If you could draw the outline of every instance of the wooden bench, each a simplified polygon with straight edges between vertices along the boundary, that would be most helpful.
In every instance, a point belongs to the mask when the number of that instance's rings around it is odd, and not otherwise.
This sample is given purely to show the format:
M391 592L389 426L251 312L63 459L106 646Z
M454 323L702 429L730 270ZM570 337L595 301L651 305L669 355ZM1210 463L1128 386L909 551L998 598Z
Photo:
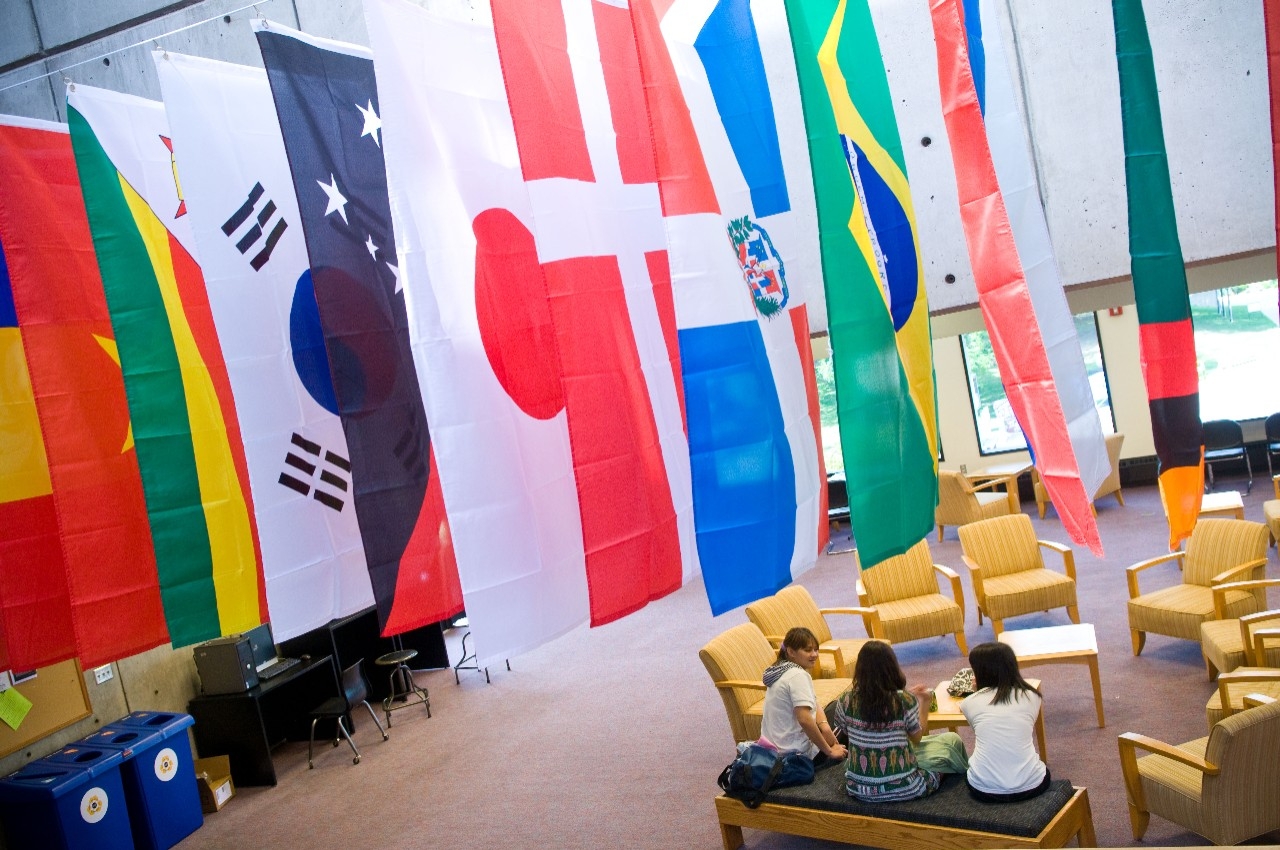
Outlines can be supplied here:
M936 848L1063 847L1074 837L1081 848L1097 846L1086 788L1072 787L1067 781L1055 781L1042 797L1014 804L985 804L972 800L961 776L945 777L942 787L930 797L895 803L867 804L851 799L844 791L844 771L838 767L819 771L814 785L774 790L764 804L752 810L737 800L723 795L714 800L725 850L736 850L744 844L742 827L861 845L908 850Z

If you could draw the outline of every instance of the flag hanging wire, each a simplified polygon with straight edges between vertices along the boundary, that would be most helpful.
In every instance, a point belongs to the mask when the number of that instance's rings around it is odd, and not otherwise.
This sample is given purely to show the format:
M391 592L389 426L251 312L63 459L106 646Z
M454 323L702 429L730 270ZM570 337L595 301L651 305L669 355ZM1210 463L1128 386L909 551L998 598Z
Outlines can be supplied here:
M2 92L59 74L70 86L71 80L66 72L76 67L103 59L128 50L151 43L158 49L163 50L159 43L160 39L221 19L226 19L232 15L252 8L259 18L263 17L261 12L257 9L257 3L250 3L227 12L223 12L205 19L197 21L161 34L149 37L135 43L108 51L72 64L54 69L45 73L33 76L0 88Z

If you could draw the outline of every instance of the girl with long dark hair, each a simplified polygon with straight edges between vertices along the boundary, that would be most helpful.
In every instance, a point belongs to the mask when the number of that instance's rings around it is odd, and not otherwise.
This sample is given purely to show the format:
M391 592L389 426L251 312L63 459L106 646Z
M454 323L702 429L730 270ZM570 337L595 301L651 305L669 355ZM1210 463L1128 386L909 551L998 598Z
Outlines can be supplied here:
M1003 643L989 642L974 647L968 655L978 690L963 700L960 706L975 734L975 746L967 771L970 794L976 799L987 802L1013 802L1037 796L1048 789L1050 782L1049 770L1035 750L1032 733L1043 702L1040 693L1021 676L1016 657L1011 647Z
M926 736L931 692L925 684L908 688L892 647L884 642L870 641L861 649L855 665L854 684L836 703L836 723L847 734L846 790L854 798L869 802L885 802L911 799L927 795L938 789L941 774L963 772L967 764L962 740L953 731Z

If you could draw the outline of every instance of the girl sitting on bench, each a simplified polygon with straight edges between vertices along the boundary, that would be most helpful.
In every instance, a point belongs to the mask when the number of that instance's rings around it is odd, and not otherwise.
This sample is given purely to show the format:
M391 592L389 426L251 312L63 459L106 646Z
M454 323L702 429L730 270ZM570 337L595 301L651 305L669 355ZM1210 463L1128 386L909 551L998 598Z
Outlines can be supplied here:
M817 661L819 644L814 634L806 627L795 627L788 631L779 649L777 662L764 670L763 681L767 687L763 710L761 735L781 751L799 752L807 756L820 766L830 760L840 760L847 754L845 748L837 742L824 714L818 706L810 671Z
M1033 741L1033 730L1043 702L1040 693L1021 676L1013 649L1004 643L988 642L974 647L968 656L976 681L977 691L964 699L959 706L975 733L975 748L968 767L967 776L971 796L983 802L1014 802L1035 797L1047 790L1050 783L1049 770L1037 753Z

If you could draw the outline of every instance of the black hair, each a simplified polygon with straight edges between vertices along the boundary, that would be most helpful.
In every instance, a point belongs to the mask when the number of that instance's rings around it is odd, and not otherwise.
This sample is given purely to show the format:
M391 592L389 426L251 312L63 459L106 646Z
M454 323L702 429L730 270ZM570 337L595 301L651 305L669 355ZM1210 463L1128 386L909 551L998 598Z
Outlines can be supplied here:
M873 640L864 644L857 657L854 673L854 686L849 692L848 708L865 721L876 723L890 722L898 714L900 701L899 692L906 686L906 680L891 646L883 641Z
M781 662L789 660L786 653L788 647L794 651L800 651L818 648L819 642L813 632L806 627L793 627L787 633L779 647L777 661Z
M997 642L987 642L976 646L969 652L969 660L975 676L977 689L994 688L996 692L992 704L1003 704L1017 699L1024 692L1041 693L1021 676L1015 654L1012 648L1006 644Z

